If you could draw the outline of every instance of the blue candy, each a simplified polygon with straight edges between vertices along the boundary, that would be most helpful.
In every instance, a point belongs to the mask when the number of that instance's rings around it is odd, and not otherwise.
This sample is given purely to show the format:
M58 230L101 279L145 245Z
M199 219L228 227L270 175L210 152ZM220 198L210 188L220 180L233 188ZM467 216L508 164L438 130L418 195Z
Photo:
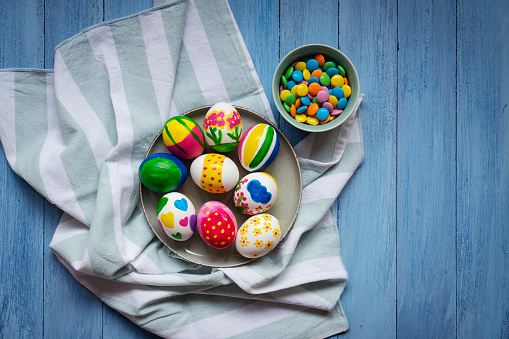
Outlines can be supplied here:
M292 79L296 81L297 82L301 82L303 79L303 75L302 71L297 70L292 73Z
M318 61L314 59L309 59L306 64L306 68L311 72L312 72L317 69L318 69L319 65Z
M346 107L347 103L347 99L343 97L344 98L339 99L338 103L337 104L337 108L340 109L344 109Z
M301 101L301 102L304 106L308 106L311 102L312 101L308 98L310 97L304 96L299 98L302 100Z
M308 85L312 83L320 83L319 79L316 77L310 77L308 80Z
M337 68L333 67L332 67L328 69L327 70L326 72L328 76L332 78L332 76L337 75L335 74L339 74L339 70Z
M295 81L291 80L287 82L287 89L291 91L293 87L297 85Z
M321 108L317 111L316 116L319 120L324 120L328 118L329 116L329 111L325 108Z
M342 98L344 96L344 92L342 88L340 87L334 87L332 90L332 95L336 97L338 100Z
M300 113L298 114L305 112L307 109L308 108L307 105L306 106L302 106L297 109L297 113ZM302 100L301 101L302 103Z

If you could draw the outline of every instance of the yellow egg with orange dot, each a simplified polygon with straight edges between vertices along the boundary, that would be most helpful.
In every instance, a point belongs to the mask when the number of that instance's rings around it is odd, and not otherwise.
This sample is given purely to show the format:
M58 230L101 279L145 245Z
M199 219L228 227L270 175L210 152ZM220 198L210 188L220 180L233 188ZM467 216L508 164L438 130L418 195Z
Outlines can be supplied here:
M226 205L218 201L209 201L202 205L197 214L197 228L201 237L206 244L217 249L223 249L231 245L235 241L237 233L237 222L233 213Z
M226 193L235 187L239 179L239 172L235 163L229 158L221 154L209 153L210 154L205 154L195 159L190 166L190 171L191 177L197 186L210 193Z

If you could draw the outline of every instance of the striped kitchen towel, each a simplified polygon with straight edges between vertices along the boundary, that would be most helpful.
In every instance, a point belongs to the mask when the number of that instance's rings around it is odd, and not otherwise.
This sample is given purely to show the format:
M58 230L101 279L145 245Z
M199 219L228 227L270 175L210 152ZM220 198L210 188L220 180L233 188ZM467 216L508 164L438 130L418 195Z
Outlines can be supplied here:
M151 142L168 118L198 107L224 101L253 110L275 122L269 104L226 0L190 0L163 4L138 14L91 27L56 46L54 70L5 70L0 73L0 137L9 165L41 194L64 211L49 247L76 279L104 302L147 330L167 338L264 338L313 338L324 337L347 330L348 324L339 300L348 278L341 259L337 223L331 206L362 160L363 148L357 110L362 98L358 101L354 114L339 128L325 133L311 134L295 147L301 167L303 182L302 204L293 228L273 252L247 265L231 268L213 268L203 267L174 257L156 237L146 221L139 202L137 170Z

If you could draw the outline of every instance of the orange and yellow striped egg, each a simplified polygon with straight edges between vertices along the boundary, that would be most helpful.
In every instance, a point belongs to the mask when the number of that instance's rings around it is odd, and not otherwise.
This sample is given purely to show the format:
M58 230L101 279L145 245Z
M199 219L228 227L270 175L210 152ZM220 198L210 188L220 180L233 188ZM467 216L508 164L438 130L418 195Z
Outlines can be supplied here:
M204 150L204 141L205 139L204 134L200 126L193 120L187 117L181 116L177 116L169 119L164 125L162 133L164 143L169 152L182 159L193 159L201 155Z
M272 163L276 157L278 153L280 143L278 134L274 127L267 124L261 123L253 126L244 133L240 141L238 154L241 165L247 170L251 172L259 171L264 169Z
M191 176L196 185L197 185L204 190L211 193L226 193L235 187L239 179L239 171L235 163L229 158L221 154L209 153L196 158L192 163L190 169Z

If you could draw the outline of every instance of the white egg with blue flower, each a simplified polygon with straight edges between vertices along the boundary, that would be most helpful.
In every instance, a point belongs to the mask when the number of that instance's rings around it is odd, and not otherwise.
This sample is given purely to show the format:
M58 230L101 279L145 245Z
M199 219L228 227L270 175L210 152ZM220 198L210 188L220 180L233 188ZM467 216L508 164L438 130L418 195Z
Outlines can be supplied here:
M273 206L277 198L278 192L278 188L276 180L269 174L264 172L255 172L247 175L240 180L237 185L234 192L234 202L236 207L243 213L249 215L253 215L265 212Z

